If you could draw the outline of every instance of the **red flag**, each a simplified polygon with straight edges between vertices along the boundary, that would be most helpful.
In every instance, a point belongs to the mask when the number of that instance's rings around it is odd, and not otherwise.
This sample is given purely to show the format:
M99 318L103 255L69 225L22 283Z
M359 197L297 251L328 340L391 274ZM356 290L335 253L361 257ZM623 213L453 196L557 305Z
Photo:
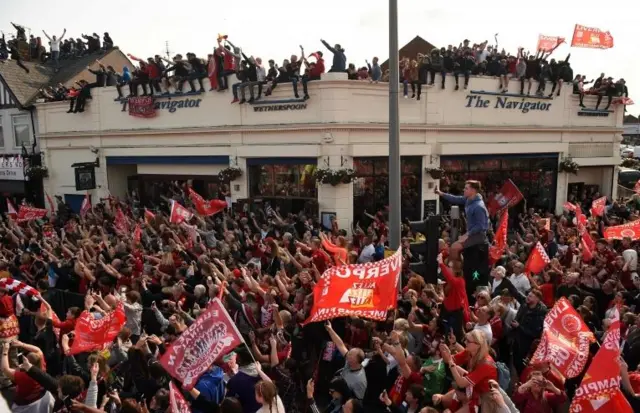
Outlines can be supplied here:
M175 384L171 380L169 387L171 413L191 413L190 407L184 398L182 394Z
M149 118L156 116L156 110L155 101L153 96L143 96L139 97L132 97L128 98L129 115L134 117Z
M589 345L596 340L593 334L576 311L565 297L561 297L547 314L544 321L544 329L542 338L529 364L533 365L549 361L564 377L571 378L578 376L584 368L589 356Z
M92 314L85 310L78 318L75 327L75 331L74 340L69 353L72 355L84 352L100 351L112 343L121 330L125 323L126 319L122 303L119 303L115 310L98 320L94 319Z
M45 217L48 211L45 209L35 208L21 205L18 212L17 221L19 222L32 221L30 220L40 219Z
M215 298L203 313L196 319L194 323L175 340L160 359L160 363L170 375L182 382L184 390L190 390L195 385L199 377L220 357L228 353L243 342L242 337L220 300Z
M55 205L56 205L53 201L49 194L45 191L43 192L45 193L52 215L55 213Z
M499 192L488 202L487 207L488 211L491 216L494 216L498 211L515 206L523 199L523 196L516 185L509 179L503 185Z
M627 237L632 240L636 240L640 239L640 220L636 220L629 223L605 228L604 233L604 238L608 240L620 240Z
M501 257L507 247L507 240L508 218L508 210L505 210L502 214L495 236L493 244L490 247L489 253L492 263L497 262Z
M525 265L525 269L524 270L525 274L538 274L542 272L546 266L550 261L549 257L540 242L537 242L531 252Z
M11 215L11 218L16 219L18 215L17 211L16 211L15 207L9 198L7 198L7 212L10 217Z
M339 317L354 316L378 320L385 320L389 309L396 307L398 280L400 276L402 267L402 258L400 247L393 255L381 261L364 264L353 264L333 267L325 271L314 288L314 302L310 315L305 324Z
M628 105L626 106L633 105L634 105L634 101L630 98L625 96L620 96L622 97L617 97L612 100L612 104L623 105Z
M206 216L210 216L222 211L227 207L226 201L216 199L207 201L190 187L188 189L189 196L195 206L197 212L201 215Z
M135 246L140 245L141 239L141 228L139 224L136 224L133 235L134 244Z
M590 211L592 215L597 216L603 216L606 204L607 198L608 197L604 196L593 201L592 202L591 210Z
M116 213L115 215L114 226L117 232L122 233L120 234L125 234L129 233L129 225L128 221L121 208L117 207Z
M172 200L171 203L170 222L173 223L179 224L185 221L190 220L194 215L184 207L174 200Z
M584 262L591 262L593 259L593 251L595 247L595 243L588 232L581 235L582 257Z
M148 224L153 220L155 219L155 214L154 214L146 208L144 210L144 216L145 220L147 223Z
M563 208L568 211L572 212L576 212L578 208L574 204L567 202L566 201L563 205Z
M538 41L536 50L541 50L545 52L551 51L558 47L560 44L565 43L565 38L556 36L547 36L540 34L538 38Z
M633 411L620 389L621 376L618 361L620 354L620 324L618 311L614 310L615 315L600 348L594 357L580 385L576 390L569 411L573 412L590 413L594 412L601 413L632 413Z
M601 49L608 49L614 47L614 40L609 31L603 31L597 28L583 26L576 23L574 30L571 47L596 48Z
M91 199L89 193L87 192L84 199L83 200L80 210L80 215L83 219L86 214L91 208Z

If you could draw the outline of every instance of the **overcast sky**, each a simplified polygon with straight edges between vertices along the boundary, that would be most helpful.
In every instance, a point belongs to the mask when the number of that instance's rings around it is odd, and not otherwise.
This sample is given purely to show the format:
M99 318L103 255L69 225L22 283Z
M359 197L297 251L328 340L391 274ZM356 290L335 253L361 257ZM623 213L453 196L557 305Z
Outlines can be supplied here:
M115 43L126 53L144 57L164 52L167 40L171 54L193 52L202 58L211 51L218 33L228 34L230 40L243 48L246 54L282 62L303 45L307 53L324 49L319 39L326 39L330 44L339 43L346 49L348 61L359 66L375 55L383 61L388 58L388 2L383 0L355 1L331 0L288 2L247 0L239 1L170 0L109 2L70 0L1 0L0 29L13 34L12 21L23 25L41 37L43 28L47 33L60 35L66 26L68 34L78 38L80 34L109 32ZM491 3L468 0L457 0L440 7L431 6L420 0L399 0L399 42L401 47L417 35L437 46L456 45L466 37L472 42L493 41L494 34L498 33L499 46L514 54L519 46L532 51L536 48L538 34L565 37L570 45L575 23L611 31L616 46L611 50L572 49L567 43L557 50L554 57L562 60L570 51L574 74L583 73L593 79L603 72L608 76L626 79L631 95L639 103L628 108L633 115L640 113L640 58L637 50L640 37L640 8L635 0L584 1L579 2L557 1L552 4L542 3L508 2Z

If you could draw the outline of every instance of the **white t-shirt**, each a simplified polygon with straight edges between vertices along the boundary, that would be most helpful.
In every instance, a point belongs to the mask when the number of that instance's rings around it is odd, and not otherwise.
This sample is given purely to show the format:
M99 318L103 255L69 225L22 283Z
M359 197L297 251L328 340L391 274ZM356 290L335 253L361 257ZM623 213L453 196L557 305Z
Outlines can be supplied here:
M514 286L521 294L526 295L531 289L530 281L527 276L523 273L518 275L512 274L509 279Z
M373 262L374 260L375 248L372 244L368 244L370 245L365 246L362 250L358 260L358 263L364 263Z
M271 405L272 406L267 406L263 405L256 413L286 413L285 410L283 403L280 397L278 395L277 398L276 402Z
M59 52L60 50L60 45L61 41L60 38L55 39L57 40L50 39L50 46L51 52Z

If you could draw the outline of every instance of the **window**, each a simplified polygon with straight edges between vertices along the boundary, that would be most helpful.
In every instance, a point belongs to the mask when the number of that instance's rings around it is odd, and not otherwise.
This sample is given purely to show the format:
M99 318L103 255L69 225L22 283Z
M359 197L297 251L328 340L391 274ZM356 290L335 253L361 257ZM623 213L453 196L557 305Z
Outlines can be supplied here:
M15 147L19 148L24 145L25 147L29 147L31 144L31 130L30 123L28 115L17 115L12 117Z
M357 178L354 184L354 196L353 200L354 216L354 221L362 221L366 220L364 212L371 214L386 210L388 206L388 158L354 158L354 165ZM401 217L413 220L420 220L420 215L422 192L422 157L401 157L401 184L402 188L401 199Z
M4 136L3 123L3 119L1 115L0 118L0 147L4 147Z
M272 165L249 165L249 173L250 197L277 197L316 198L317 192L314 174L316 166L309 164L276 164Z

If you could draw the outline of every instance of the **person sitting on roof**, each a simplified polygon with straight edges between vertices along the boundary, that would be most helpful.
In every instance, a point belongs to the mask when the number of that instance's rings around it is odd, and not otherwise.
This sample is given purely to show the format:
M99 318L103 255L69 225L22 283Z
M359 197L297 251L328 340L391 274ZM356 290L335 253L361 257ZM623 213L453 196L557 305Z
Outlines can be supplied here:
M103 38L103 50L107 51L108 50L112 49L114 46L113 40L111 38L108 32L105 32Z

